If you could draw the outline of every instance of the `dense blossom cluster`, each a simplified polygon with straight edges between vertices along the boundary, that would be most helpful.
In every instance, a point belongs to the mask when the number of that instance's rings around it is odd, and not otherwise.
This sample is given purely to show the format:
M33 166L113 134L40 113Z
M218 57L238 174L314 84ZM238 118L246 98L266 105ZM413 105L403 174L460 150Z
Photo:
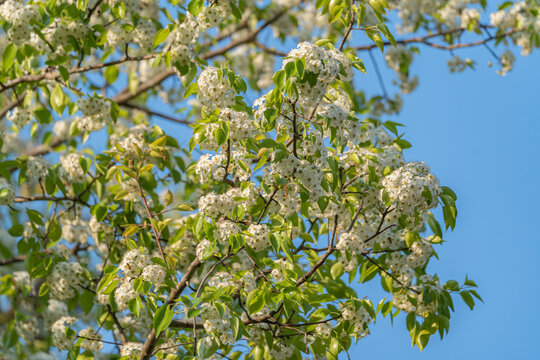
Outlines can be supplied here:
M82 349L87 350L93 352L100 352L103 347L103 343L101 342L102 336L92 328L88 326L88 328L81 330L78 335L83 341L80 345Z
M124 254L122 261L119 266L126 276L133 278L138 277L141 273L144 268L151 265L152 263L146 249L142 249L142 251L138 249L133 249Z
M427 210L437 206L437 198L441 192L438 179L434 175L429 172L429 167L424 163L414 163L408 163L398 169L388 176L384 178L382 184L392 203L396 209L392 217L398 218L403 215L410 216L417 214L424 214Z
M99 130L104 127L108 119L110 119L110 105L102 99L93 97L85 98L77 100L77 106L84 116L78 120L77 125L80 130L90 132Z
M52 296L58 299L63 300L73 298L76 294L77 287L81 284L85 283L83 275L83 267L77 262L58 262L53 269L48 280Z
M268 241L269 230L266 224L253 224L249 226L248 231L251 235L246 239L247 245L256 251L261 251L268 247L269 244Z
M122 280L116 288L114 295L114 299L116 304L120 310L124 310L128 308L129 302L137 297L138 293L134 290L132 281L127 278L123 278ZM107 298L105 303L109 303Z
M81 160L83 159L83 155L76 153L72 153L64 155L60 158L61 168L60 173L63 178L69 183L80 183L84 181L85 177L85 173L81 165Z
M27 164L26 174L29 184L42 183L45 179L48 173L48 169L50 166L49 162L41 156L34 157L32 156L28 158Z
M231 107L234 103L234 98L235 94L228 80L218 68L211 66L207 66L201 73L197 81L198 87L198 98L202 105L208 107L209 109L224 108Z
M77 320L75 317L71 317L63 317L56 321L52 326L51 330L52 336L52 340L56 347L61 350L67 350L71 348L76 339L76 332L70 329L69 326L73 325Z
M316 82L313 86L309 81L297 84L298 92L298 102L303 106L308 107L312 107L319 103L326 92L329 85L340 77L340 62L335 55L335 51L330 51L316 45L306 42L302 42L294 49L290 51L286 59L283 61L282 68L297 58L305 58L305 72L314 74L318 77Z

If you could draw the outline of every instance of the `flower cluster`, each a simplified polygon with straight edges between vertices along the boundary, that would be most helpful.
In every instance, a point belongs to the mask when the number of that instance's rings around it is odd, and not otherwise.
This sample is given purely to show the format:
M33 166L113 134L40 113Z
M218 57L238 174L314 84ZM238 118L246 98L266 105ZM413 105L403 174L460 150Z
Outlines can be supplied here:
M233 340L231 337L230 328L230 324L228 320L229 316L227 309L226 311L220 313L212 304L204 303L201 309L201 320L205 329L207 333L212 334L216 334L219 336L219 340L224 344L230 344Z
M29 123L31 122L32 116L30 112L24 109L17 107L9 114L8 115L8 119L14 124L16 128L21 129Z
M198 89L199 91L197 96L202 105L210 109L225 108L232 106L235 100L235 93L227 79L223 74L221 70L212 66L207 66L201 73L197 81Z
M31 184L36 184L44 181L48 173L48 170L51 164L41 156L34 157L30 156L27 161L26 166L27 166L26 173L27 181Z
M216 180L221 180L225 174L225 168L221 164L225 159L225 155L219 155L203 154L198 160L195 167L195 173L197 174L199 182L202 184L207 183L212 177Z
M220 116L220 120L228 121L229 125L229 134L231 141L238 142L244 140L248 138L253 137L254 133L254 128L252 120L247 113L235 111L229 108L221 109Z
M427 210L437 206L437 199L441 191L438 180L434 175L429 172L429 168L425 163L411 162L396 170L388 176L384 178L382 184L392 203L396 208L394 217L398 218L403 215L412 216L420 214L424 214Z
M405 46L401 45L397 46L388 48L385 57L388 66L395 71L398 76L399 84L401 92L405 94L412 92L418 84L418 76L410 77L409 74L409 68L413 58L413 52Z
M525 56L530 54L534 46L538 47L538 44L533 41L532 37L537 34L540 29L540 23L538 20L538 13L540 6L537 2L531 1L520 1L508 6L503 9L490 14L490 23L501 31L512 31L511 38L513 42L521 48L521 53Z
M73 330L68 327L74 324L78 319L74 317L62 317L53 324L51 328L52 339L54 344L58 349L63 350L69 350L73 345L76 339L77 333Z
M30 38L31 24L32 21L37 22L41 21L41 15L37 6L13 0L7 0L0 5L0 17L13 25L8 31L8 35L11 41L17 44L22 44Z
M255 251L261 251L267 248L269 244L268 238L269 234L269 230L267 224L253 224L249 226L248 231L251 235L246 238L246 244Z
M120 355L123 357L128 357L139 356L140 353L142 349L143 344L139 343L132 342L128 342L124 344L123 344L120 349Z
M343 320L349 322L353 325L356 332L358 336L363 336L367 335L368 331L367 327L372 320L369 314L361 302L356 302L354 303L350 303L340 304L340 309L342 316Z
M104 127L106 123L110 118L110 105L102 99L94 97L87 98L84 98L77 100L76 104L79 110L83 113L83 117L77 121L77 127L82 131L90 132L99 130Z
M81 165L81 162L84 157L80 154L76 153L69 153L61 156L60 160L61 166L60 171L60 175L69 183L79 183L84 182L85 178L85 172Z
M80 331L78 336L82 339L82 343L80 345L81 348L92 352L100 352L103 347L103 343L101 342L102 338L101 334L100 334L91 327L86 328Z
M177 44L186 46L191 44L196 41L199 34L199 29L198 25L196 21L191 14L192 13L187 13L185 19L181 24L176 27L174 34L174 40Z
M335 55L338 51L334 50L330 51L319 46L306 42L302 42L295 49L291 50L283 62L282 66L283 70L288 63L296 59L305 58L305 72L315 74L317 78L317 82L313 85L308 81L297 83L298 95L298 101L300 105L307 107L312 107L319 103L326 92L328 86L336 80L340 75L340 63Z
M472 66L473 64L472 60L467 58L468 59L463 59L459 56L455 56L448 60L448 66L451 73L459 72L463 72L467 67L468 66Z
M116 288L114 294L114 299L117 306L119 310L123 310L127 309L130 301L138 296L138 293L134 290L132 282L129 278L123 278L119 284Z
M159 287L164 283L165 279L166 273L162 266L160 265L151 265L144 267L144 268L141 274L141 278L151 283L157 287Z
M152 49L153 41L156 31L155 27L152 22L143 20L139 22L132 32L132 41L137 44L138 44L140 48L145 49Z
M130 250L124 254L122 261L119 266L119 267L124 273L127 277L135 278L139 276L144 268L152 265L152 263L146 249L141 247L140 249L136 249Z
M73 298L76 294L77 287L81 284L85 284L84 271L79 262L59 262L54 267L48 279L48 281L50 288L51 294L54 298L62 300Z
M42 313L47 327L51 327L54 322L63 317L68 317L68 309L67 305L63 302L58 300L53 299L49 299L47 308Z
M214 218L221 214L227 215L231 213L234 209L236 205L233 197L231 193L218 194L212 193L199 198L199 208L201 212L207 216Z

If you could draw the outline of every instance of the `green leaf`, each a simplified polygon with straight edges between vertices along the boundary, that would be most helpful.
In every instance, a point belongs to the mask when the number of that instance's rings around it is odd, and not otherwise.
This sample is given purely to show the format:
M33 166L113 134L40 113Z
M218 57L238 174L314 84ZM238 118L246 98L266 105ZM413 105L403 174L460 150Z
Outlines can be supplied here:
M140 228L137 224L131 224L133 225L129 225L124 231L122 235L124 238L129 237L139 232Z
M187 99L190 95L197 94L198 92L198 87L197 83L191 83L186 89L184 93L184 99Z
M336 280L340 278L344 273L344 269L343 265L339 262L336 262L331 268L330 273L333 279Z
M47 109L41 107L33 111L37 121L42 124L48 124L52 122L52 115L50 111Z
M410 331L413 329L416 323L416 318L415 314L411 312L407 315L406 320L407 329Z
M197 16L201 11L203 7L204 0L191 0L187 7L188 11L194 16Z
M428 330L421 330L418 334L416 340L416 344L419 348L422 351L428 343L430 338L431 334Z
M104 274L110 274L115 273L120 269L117 266L113 265L107 265L103 270Z
M440 225L431 212L429 212L428 223L433 233L441 238L442 238L442 230L440 226Z
M446 229L450 228L449 227L453 230L454 230L456 222L456 215L455 208L451 208L447 206L443 206L443 213Z
M215 353L218 348L218 344L210 337L211 341L210 342L204 341L198 341L197 346L197 351L198 355L202 358L207 358L211 356Z
M91 310L94 304L94 300L95 294L89 291L85 290L83 290L83 291L79 298L80 302L81 309L83 310L85 314L88 314Z
M140 312L142 308L142 303L140 297L137 297L133 299L128 303L129 310L137 317L141 316L140 315Z
M234 339L238 341L242 336L242 327L241 322L239 318L235 316L230 317L230 321L232 332Z
M153 327L156 333L156 339L162 331L168 328L172 320L174 314L173 310L169 308L169 305L164 305L160 307L155 311L153 323Z
M48 292L49 292L50 288L49 284L46 282L44 282L41 286L39 290L39 292L38 296L41 297L45 296Z
M156 33L153 40L153 47L155 48L164 42L167 38L170 33L170 32L169 28L163 28L156 32Z
M62 88L58 83L52 92L50 98L50 103L53 109L60 115L62 115L65 106L64 105L64 94Z
M44 224L42 219L42 215L38 211L30 209L27 209L26 212L28 216L30 221L35 224L37 224L43 226Z
M301 80L304 77L305 63L304 64L305 59L303 58L298 58L295 60L295 64L296 70Z
M119 74L119 70L118 67L114 66L108 66L104 71L103 76L104 74L104 79L106 80L108 84L113 84L116 80L117 79Z
M256 313L262 310L265 304L264 293L258 289L253 289L248 295L246 299L246 303L248 312L252 314Z
M176 207L176 209L180 211L191 211L195 210L189 205L187 204L181 204Z
M61 66L58 66L58 69L63 80L66 82L70 79L69 78L70 75L68 71L65 67Z
M441 187L442 193L444 195L446 195L450 197L455 201L457 201L457 196L454 191L451 188L444 186Z
M16 53L16 49L14 44L8 44L4 50L2 58L3 62L3 70L6 71L10 69L13 66Z
M62 233L62 229L56 220L55 218L49 225L48 232L49 235L49 239L53 242L57 242L61 237Z
M384 43L380 35L377 31L371 30L365 30L366 35L374 42L381 52L384 52Z
M22 235L24 231L24 226L21 224L14 224L8 231L8 232L11 236L16 237L22 236Z
M463 300L470 308L472 310L474 309L475 303L473 298L469 291L462 291L460 294Z
M407 149L412 147L412 146L407 140L401 139L397 139L396 138L395 143L400 146L401 149Z

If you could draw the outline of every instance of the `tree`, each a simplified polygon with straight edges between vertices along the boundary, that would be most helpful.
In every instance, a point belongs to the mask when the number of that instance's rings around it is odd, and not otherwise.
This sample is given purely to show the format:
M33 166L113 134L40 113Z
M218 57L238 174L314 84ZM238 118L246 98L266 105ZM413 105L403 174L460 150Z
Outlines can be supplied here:
M361 91L364 55L378 62L378 47L397 76L395 83L403 94L414 90L419 80L408 69L423 45L449 51L482 45L492 54L501 75L511 70L515 58L510 49L518 45L524 56L540 45L538 1L507 2L489 14L486 1L403 0L231 1L68 0L22 2L7 0L0 5L2 51L0 139L0 238L2 359L96 358L183 359L335 359L369 331L370 324L382 315L405 323L413 344L423 350L432 335L447 335L454 299L459 296L472 310L479 297L473 280L443 282L427 268L444 235L435 210L440 206L446 231L457 223L456 194L438 181L425 163L404 161L403 150L411 146L403 137L401 124L383 119L400 111L402 97L389 94L380 77L382 95ZM387 296L381 299L359 296L353 284L379 280ZM475 61L454 56L448 63L452 72L475 66ZM177 124L179 131L164 131L155 123L164 120Z

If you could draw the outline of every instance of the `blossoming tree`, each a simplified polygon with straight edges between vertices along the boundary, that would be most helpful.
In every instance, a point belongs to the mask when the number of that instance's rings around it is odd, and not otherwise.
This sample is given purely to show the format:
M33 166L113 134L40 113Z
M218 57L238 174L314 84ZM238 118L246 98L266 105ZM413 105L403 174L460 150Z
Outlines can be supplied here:
M315 1L199 0L82 0L4 1L0 4L2 64L0 71L0 304L1 358L6 359L288 359L336 359L369 331L376 318L389 317L409 330L413 345L423 349L432 335L447 335L454 300L461 297L472 309L478 296L474 281L443 280L428 272L428 263L443 240L443 228L454 228L457 214L454 191L441 185L424 162L406 162L402 151L411 145L401 136L400 125L384 118L401 111L400 94L369 94L361 90L365 55L396 71L397 93L413 91L419 79L408 72L414 56L427 46L449 51L485 45L501 74L511 70L514 59L511 50L520 47L524 56L540 44L539 1L506 2L497 9L487 9L486 1L464 0L319 0ZM379 281L387 296L379 299L357 294L357 289L369 281ZM451 72L474 66L474 61L453 56L449 62ZM159 119L174 122L178 130L166 132L154 123Z

